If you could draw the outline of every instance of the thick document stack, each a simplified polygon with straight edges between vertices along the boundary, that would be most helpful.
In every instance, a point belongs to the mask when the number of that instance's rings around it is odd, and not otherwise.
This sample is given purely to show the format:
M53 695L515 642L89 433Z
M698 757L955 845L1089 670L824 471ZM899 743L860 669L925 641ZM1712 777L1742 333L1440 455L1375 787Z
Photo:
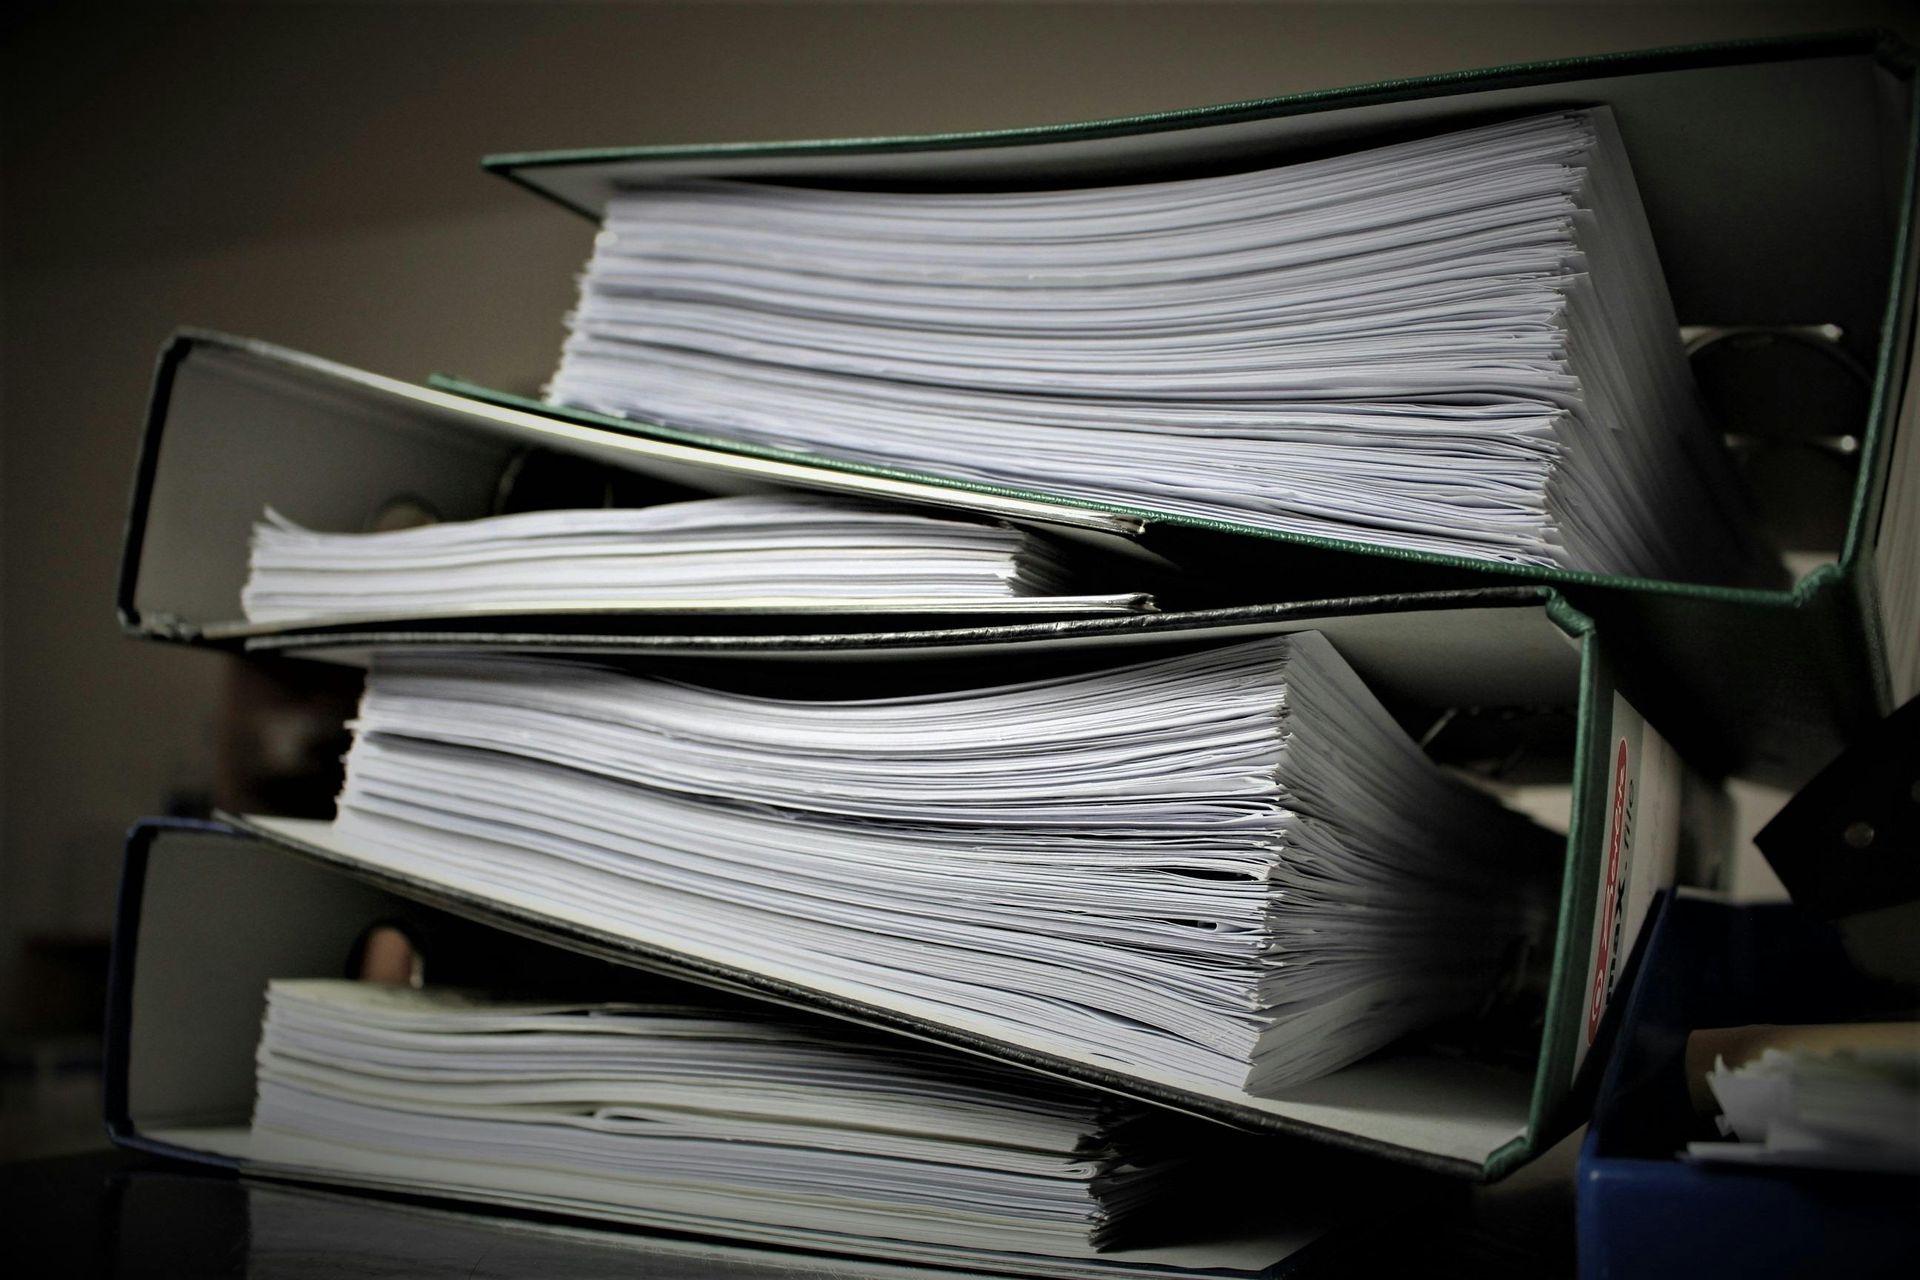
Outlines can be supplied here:
M829 608L856 601L906 608L1001 601L1025 609L1065 593L1069 571L1047 541L1009 526L933 517L836 499L788 495L711 498L638 508L535 511L372 533L326 533L304 529L270 510L255 529L242 605L249 623L334 624L366 615L559 612L619 608L720 607L769 610ZM1075 606L1106 605L1118 611L1144 603L1140 597L1076 597Z
M610 201L550 398L560 405L647 419L728 438L1205 519L1408 550L1670 580L1762 585L1779 577L1686 373L1671 303L1611 113L1597 108L1535 117L1241 174L1065 190L891 192L704 180L627 189Z
M1681 760L1782 782L1916 683L1917 478L1911 57L1854 39L1601 58L1145 117L978 135L496 157L489 166L603 225L546 402L444 379L424 387L219 334L183 334L163 353L137 471L117 603L126 629L151 638L367 664L368 680L333 820L247 815L135 831L116 929L106 1111L117 1141L249 1173L857 1258L874 1267L1085 1276L1273 1273L1322 1233L1325 1204L1276 1174L1323 1180L1333 1147L1463 1178L1500 1178L1577 1125L1646 916L1681 868L1711 868L1724 817ZM1791 412L1709 422L1678 344L1680 322L1736 340L1818 328L1872 405L1818 418L1848 478L1844 534L1798 553L1790 590L1735 478L1721 431L1755 449ZM1218 1234L1202 1228L1208 1141L1152 1147L1152 1107L1242 1127L1273 1144L1237 1175L1264 1199ZM437 993L333 982L384 928L404 934ZM536 985L555 1005L460 997L586 962L617 982ZM702 1013L629 983L645 970L755 1001ZM1131 1229L1170 1212L1201 1247L1133 1247ZM1554 789L1539 827L1491 798L1505 786ZM1715 408L1791 398L1750 386Z
M1443 773L1421 754L1321 635L1306 633L1061 678L888 698L822 702L754 696L645 678L577 662L470 655L380 659L370 674L334 831L361 859L495 898L589 917L634 938L712 949L756 970L904 995L1134 1070L1154 1070L1257 1095L1324 1075L1434 1021L1478 1006L1544 925L1562 841Z
M278 1168L423 1188L478 1189L549 1207L576 1205L675 1230L768 1237L856 1255L898 1242L949 1265L1028 1268L1052 1261L1068 1269L1104 1250L1140 1243L1140 1223L1210 1172L1184 1148L1155 1142L1139 1108L928 1049L883 1044L809 1024L700 1006L506 1001L453 990L414 990L338 979L272 982L258 1056L252 1155ZM1199 1245L1151 1255L1193 1270L1244 1264L1245 1247ZM1094 1266L1095 1274L1126 1273L1125 1261Z

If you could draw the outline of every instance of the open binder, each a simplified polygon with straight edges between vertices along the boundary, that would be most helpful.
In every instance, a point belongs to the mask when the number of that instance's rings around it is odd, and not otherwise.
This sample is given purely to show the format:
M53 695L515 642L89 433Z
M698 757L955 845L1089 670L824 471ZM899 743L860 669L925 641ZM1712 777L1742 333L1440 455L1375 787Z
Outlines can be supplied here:
M376 1170L289 1164L247 1119L254 1106L263 999L269 982L342 978L370 928L398 929L417 945L431 984L481 987L506 981L549 989L611 991L655 1001L673 993L542 943L567 941L522 928L523 939L491 927L508 921L452 914L419 893L393 890L271 848L222 823L156 819L137 825L129 835L116 928L107 1033L106 1115L109 1134L120 1146L258 1177L255 1193L288 1201L284 1229L326 1206L288 1183L377 1193L387 1204L361 1202L361 1217L432 1214L450 1201L486 1211L487 1220L453 1220L452 1230L493 1232L510 1239L517 1223L552 1228L571 1219L668 1232L657 1245L670 1253L712 1253L748 1263L829 1266L828 1258L856 1258L854 1274L914 1275L916 1265L1103 1280L1200 1275L1281 1276L1322 1255L1329 1230L1346 1212L1329 1197L1300 1193L1281 1206L1262 1201L1258 1222L1218 1214L1222 1238L1212 1241L1140 1241L1077 1257L962 1247L730 1219L720 1232L668 1195L641 1190L628 1201L579 1199L556 1190L396 1176ZM1235 1141L1217 1152L1234 1163L1283 1150ZM599 1242L637 1250L654 1247L649 1238L608 1235ZM383 989L333 982L377 1001Z
M1108 557L1117 552L1147 573L1152 562L1129 541L1140 525L1129 518L1006 495L962 494L877 473L842 473L794 463L744 457L592 428L396 380L258 341L191 329L177 333L161 352L135 480L116 600L122 625L130 634L232 648L259 638L325 634L327 626L300 622L248 623L241 613L250 531L268 508L312 528L353 532L396 504L441 521L484 517L537 465L573 464L576 474L618 474L631 493L660 500L798 490L933 509L964 506L973 516L1043 528L1056 540L1091 542ZM693 601L518 610L521 625L610 630L685 629L690 618L750 631L763 616L807 615L809 626L830 629L893 617L934 625L984 617L1008 619L1123 613L1151 606L1135 584L1127 594L964 601L797 600L745 607ZM423 608L367 614L354 622L383 628L457 627L503 614Z
M1910 54L1893 44L1863 34L1806 40L1755 41L1512 67L1123 119L989 133L708 147L686 146L496 155L488 169L591 219L629 182L711 177L954 190L1111 181L1220 170L1558 107L1607 103L1621 125L1683 325L1742 330L1831 325L1840 334L1836 355L1866 371L1872 388L1867 418L1849 431L1858 450L1843 538L1789 590L1735 589L1522 567L1269 531L1143 509L1085 505L1138 523L1142 544L1211 582L1220 602L1452 588L1522 576L1550 582L1608 627L1620 661L1644 678L1650 703L1688 707L1683 744L1701 764L1785 784L1799 781L1846 738L1920 689L1920 521L1912 516L1920 473L1909 372L1913 357L1916 96ZM634 437L691 444L734 456L858 474L872 469L702 436L664 425L557 408L454 379L439 385L500 405ZM974 502L979 488L930 474L911 478Z
M1109 665L1181 648L1308 630L1321 632L1387 702L1415 721L1449 708L1483 708L1496 736L1534 732L1546 775L1570 788L1570 826L1547 943L1519 984L1535 992L1530 1011L1502 1017L1505 1032L1470 1052L1438 1043L1392 1051L1274 1097L1261 1097L1157 1070L1121 1071L1059 1035L1014 1034L923 1000L744 960L720 947L668 946L594 918L437 876L395 869L324 822L262 817L231 819L238 828L400 894L611 959L880 1026L1257 1131L1301 1134L1470 1177L1495 1177L1525 1161L1575 1121L1563 1111L1654 888L1669 883L1683 847L1711 848L1710 804L1688 786L1680 758L1619 691L1590 621L1550 594L1534 589L1435 596L1412 607L1398 599L1061 622L928 635L920 632L740 636L499 638L510 647L594 648L653 671L685 670L688 661L800 673L812 684L849 672L862 679L935 665L979 671ZM392 646L396 636L360 636L358 642Z

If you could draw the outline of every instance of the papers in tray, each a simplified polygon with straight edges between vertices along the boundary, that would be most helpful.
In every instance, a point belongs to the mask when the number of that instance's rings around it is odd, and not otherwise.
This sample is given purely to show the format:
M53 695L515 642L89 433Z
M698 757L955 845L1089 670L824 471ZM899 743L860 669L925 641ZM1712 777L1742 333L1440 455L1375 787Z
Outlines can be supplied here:
M579 662L478 656L382 657L370 673L334 830L357 860L504 901L597 921L622 934L812 986L824 982L907 997L933 1019L954 1019L1076 1059L1248 1094L1267 1094L1335 1070L1430 1022L1481 1006L1547 913L1539 898L1557 875L1560 840L1441 772L1421 754L1321 635L1305 633L1118 668L1011 685L842 702L775 699L667 683Z
M1283 532L1520 563L1681 580L1756 582L1778 577L1689 384L1670 301L1611 113L1597 107L1514 121L1247 173L1074 190L890 192L709 180L634 187L611 200L549 398L560 405L645 418L722 437Z
M322 533L302 528L271 511L255 528L243 605L249 623L321 625L370 616L434 616L620 609L953 608L988 605L1118 612L1150 606L1145 596L1063 596L1069 572L1045 540L1010 526L931 517L841 500L789 495L710 498L642 508L538 511L374 533Z
M551 1207L587 1207L695 1233L760 1236L844 1252L892 1254L901 1245L969 1267L1076 1260L1096 1273L1128 1273L1127 1254L1093 1257L1200 1170L1170 1148L1128 1138L1132 1110L1105 1098L909 1045L875 1045L845 1033L691 1006L506 1002L454 991L421 991L344 981L273 981L258 1054L252 1154L283 1170L492 1194ZM1162 1266L1263 1270L1315 1232L1266 1232L1264 1257L1241 1241L1146 1253Z
M1768 1048L1755 1060L1731 1068L1719 1059L1706 1079L1722 1110L1719 1126L1733 1141L1689 1143L1686 1153L1691 1159L1710 1162L1920 1174L1920 1036L1909 1023L1906 1038L1914 1044L1908 1048L1864 1048L1836 1051Z

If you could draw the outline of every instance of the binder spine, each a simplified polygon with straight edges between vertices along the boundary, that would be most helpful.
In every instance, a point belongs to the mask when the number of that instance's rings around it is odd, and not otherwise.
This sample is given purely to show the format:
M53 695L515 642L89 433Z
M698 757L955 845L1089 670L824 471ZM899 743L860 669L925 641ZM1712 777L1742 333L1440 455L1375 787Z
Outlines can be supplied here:
M161 449L162 437L169 410L176 373L201 338L190 330L175 333L163 348L157 360L130 494L115 596L117 618L124 633L138 637L187 642L196 638L197 630L179 619L167 617L143 618L135 604L144 540Z
M135 823L128 833L118 890L111 943L103 1041L103 1119L109 1139L121 1148L183 1160L235 1172L241 1164L232 1158L152 1138L141 1132L131 1116L130 1102L133 998L138 966L138 945L147 874L155 840L168 831L239 838L240 833L223 822L178 818L146 818Z

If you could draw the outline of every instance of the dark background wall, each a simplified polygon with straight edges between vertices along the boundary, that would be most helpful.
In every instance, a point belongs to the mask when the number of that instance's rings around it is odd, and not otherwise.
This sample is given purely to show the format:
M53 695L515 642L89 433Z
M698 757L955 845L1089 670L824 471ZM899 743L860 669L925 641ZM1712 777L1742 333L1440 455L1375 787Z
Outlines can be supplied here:
M5 22L0 394L0 549L0 1026L23 1005L18 961L23 939L99 936L110 918L120 832L130 818L209 793L224 660L122 641L109 606L126 493L152 356L170 330L184 322L258 336L403 377L459 371L496 386L535 390L552 366L589 226L478 171L481 153L518 149L976 129L1132 113L1503 63L1722 38L1882 25L1920 36L1909 4L1827 3L742 4L382 3L15 6Z

